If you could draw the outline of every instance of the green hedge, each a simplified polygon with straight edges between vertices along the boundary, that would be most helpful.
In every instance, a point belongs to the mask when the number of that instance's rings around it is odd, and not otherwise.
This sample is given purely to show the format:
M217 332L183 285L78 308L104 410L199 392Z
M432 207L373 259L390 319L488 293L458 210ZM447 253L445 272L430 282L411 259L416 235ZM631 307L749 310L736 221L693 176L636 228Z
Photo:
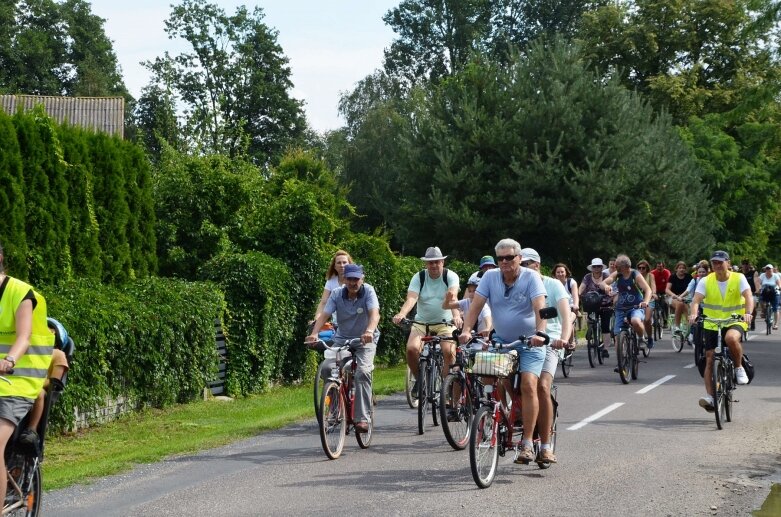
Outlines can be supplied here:
M75 406L84 412L102 407L107 399L124 395L145 406L161 407L176 402L186 402L196 399L205 385L216 377L217 361L214 334L214 320L224 316L224 299L220 291L212 284L152 278L132 283L120 289L85 280L65 282L55 288L41 288L48 301L49 315L61 321L77 344L67 387L51 416L52 430L63 430L73 427Z
M214 258L200 269L201 278L216 281L224 289L227 306L227 315L224 330L229 337L226 385L229 395L239 395L261 392L284 375L300 378L305 366L305 348L295 343L294 332L297 313L296 305L299 295L299 290L289 269L281 262L263 253L252 252L244 254L225 254ZM292 357L300 357L299 365L292 371L283 371L283 364Z

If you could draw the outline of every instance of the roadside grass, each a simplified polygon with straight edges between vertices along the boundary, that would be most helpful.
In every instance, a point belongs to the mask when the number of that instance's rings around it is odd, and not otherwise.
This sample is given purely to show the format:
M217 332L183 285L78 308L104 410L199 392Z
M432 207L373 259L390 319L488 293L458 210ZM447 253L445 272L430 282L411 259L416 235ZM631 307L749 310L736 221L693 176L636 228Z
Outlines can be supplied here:
M227 444L296 422L314 418L311 382L303 385L276 387L263 394L229 401L209 400L180 405L160 410L148 410L125 416L111 423L66 435L47 438L43 475L44 487L48 490L61 488L78 483L87 483L95 479L129 470L136 464L155 462L170 456L190 453ZM379 397L404 390L406 364L387 368L377 367L374 373L374 391Z

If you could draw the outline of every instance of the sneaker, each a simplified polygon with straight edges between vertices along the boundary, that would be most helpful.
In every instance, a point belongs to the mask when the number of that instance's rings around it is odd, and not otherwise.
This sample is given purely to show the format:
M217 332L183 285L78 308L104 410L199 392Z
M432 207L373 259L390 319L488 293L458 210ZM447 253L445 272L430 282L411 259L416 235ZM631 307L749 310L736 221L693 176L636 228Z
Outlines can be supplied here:
M648 337L648 344L647 346L648 350L652 349L654 346L654 342L653 338Z
M714 412L715 410L713 398L711 395L705 395L699 399L699 405L707 411L710 412Z
M605 359L610 357L609 353L607 349L602 349L602 357L605 358Z
M538 463L557 463L557 459L552 450L547 448L541 450L537 460Z
M28 428L23 431L19 436L18 443L24 446L35 447L39 443L39 439L38 435L36 431Z
M535 460L535 456L532 448L528 447L521 446L518 451L514 462L518 464L527 464Z
M745 385L749 383L749 380L744 368L740 367L741 368L735 368L734 372L737 380L737 384L740 385Z
M638 338L638 342L639 348L643 349L647 351L649 347L645 338Z
M412 386L411 391L411 395L413 399L417 399L418 395L418 383L417 379L415 379Z
M447 421L450 422L458 422L461 420L459 412L457 409L456 409L451 408L447 409Z
M369 426L367 422L357 422L356 424L355 422L355 427L356 433L367 433L369 430Z

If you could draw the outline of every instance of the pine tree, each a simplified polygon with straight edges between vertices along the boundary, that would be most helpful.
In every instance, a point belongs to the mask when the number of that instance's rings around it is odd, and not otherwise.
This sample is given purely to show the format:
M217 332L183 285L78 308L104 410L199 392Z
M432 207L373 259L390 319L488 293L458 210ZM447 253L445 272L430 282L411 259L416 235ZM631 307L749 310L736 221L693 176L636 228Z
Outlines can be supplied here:
M23 191L22 160L15 128L11 118L0 110L0 165L0 214L3 214L0 226L0 243L3 247L4 262L6 267L13 276L23 279L28 279L27 254L27 244L25 232L26 205Z

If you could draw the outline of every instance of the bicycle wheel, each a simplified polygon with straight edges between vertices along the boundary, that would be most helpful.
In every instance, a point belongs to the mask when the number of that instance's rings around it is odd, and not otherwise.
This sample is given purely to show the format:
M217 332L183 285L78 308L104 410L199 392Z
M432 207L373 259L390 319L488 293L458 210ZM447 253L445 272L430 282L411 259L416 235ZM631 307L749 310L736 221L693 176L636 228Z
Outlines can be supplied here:
M632 356L630 339L627 331L622 331L618 337L618 341L616 345L617 367L622 383L627 384L630 382L631 370L631 362L630 357Z
M442 385L440 412L443 431L448 442L455 450L463 450L468 444L473 413L472 399L464 378L456 374L449 374Z
M637 336L633 336L631 339L632 353L630 354L631 368L631 376L632 380L636 380L638 378L639 364L639 349L640 349ZM650 351L643 350L644 357L647 357Z
M424 425L426 414L428 399L428 385L430 363L424 360L420 362L419 367L418 384L418 404L417 408L418 412L418 434L424 434Z
M553 405L553 421L551 431L551 446L554 456L556 451L557 431L558 407L557 400L557 390L556 386L551 386L551 398ZM545 469L550 468L551 464L547 462L538 462L539 469Z
M313 385L313 402L317 420L319 425L321 418L320 407L321 399L321 395L325 382L325 380L321 377L320 373L321 369L325 363L325 361L322 361L319 366L315 374Z
M766 330L767 335L770 335L772 331L774 313L772 312L772 308L770 304L766 302L765 306L765 310Z
M717 427L720 431L726 421L725 392L725 374L723 361L720 357L716 357L713 364L711 384L712 388L714 403L714 410Z
M441 364L437 362L435 362L432 368L431 387L431 406L433 426L439 426L440 397L442 387Z
M407 370L405 384L405 388L406 398L409 406L413 409L417 408L418 404L417 393L413 393L413 390L415 378L412 373L410 368L408 366Z
M6 496L3 515L18 517L37 517L40 512L42 492L42 485L39 459L35 456L29 456L13 452L6 460L6 465L9 475L6 492ZM17 486L21 493L17 492Z
M732 417L733 401L732 397L734 388L734 382L736 382L734 376L734 365L730 362L726 369L724 392L724 410L726 422L732 422Z
M683 348L684 338L680 331L676 329L673 333L671 341L672 347L675 352L681 352L682 348Z
M569 351L565 353L564 357L561 362L562 368L562 372L565 378L569 377L572 365L574 351Z
M321 443L325 453L330 459L334 459L338 458L342 451L344 445L346 432L346 423L345 404L340 392L340 385L336 382L330 381L326 383L321 396L321 412L320 431Z
M469 440L469 447L470 466L473 478L478 487L483 488L489 487L495 478L498 462L498 446L496 432L498 425L495 421L492 406L482 406L477 412L472 423Z
M589 364L591 368L595 368L596 364L599 362L597 357L600 353L600 351L597 347L598 341L596 337L596 333L590 324L586 334L587 344L587 349Z
M356 439L359 447L363 449L367 449L370 445L373 435L373 428L375 420L375 415L374 404L371 404L369 413L370 415L370 419L368 423L368 431L365 433L360 433L356 432Z

